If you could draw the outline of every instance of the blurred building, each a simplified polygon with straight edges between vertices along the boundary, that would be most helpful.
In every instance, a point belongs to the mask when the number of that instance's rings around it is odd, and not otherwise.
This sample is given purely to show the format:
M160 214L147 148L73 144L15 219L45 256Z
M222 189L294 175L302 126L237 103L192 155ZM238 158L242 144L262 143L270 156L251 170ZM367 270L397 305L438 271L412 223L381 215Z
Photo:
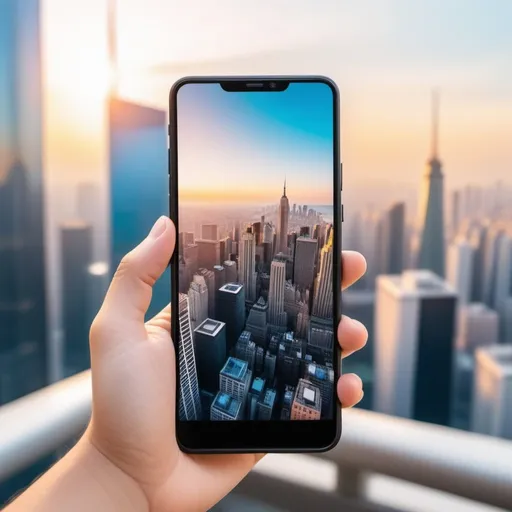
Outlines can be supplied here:
M142 241L148 234L156 220L163 215L169 215L168 193L167 136L167 124L165 111L144 106L110 96L108 106L110 200L111 222L110 228L111 250L110 271L115 271L122 257ZM155 284L148 316L153 316L170 302L170 282L169 269Z
M420 200L420 214L421 236L418 265L420 269L430 270L440 277L444 277L445 272L444 207L444 179L441 162L438 157L437 151L438 97L434 94L432 107L433 113L433 131L431 156L427 164L423 179Z
M321 416L321 395L319 389L306 380L300 379L297 386L291 408L290 419L293 420L319 420Z
M476 362L474 386L474 395L472 421L472 430L479 433L512 439L512 409L510 405L512 401L512 345L496 345L489 347L481 348L476 351Z
M207 318L194 331L194 342L198 379L200 388L215 394L219 389L219 374L226 360L226 325L222 322Z
M245 322L245 293L243 284L229 283L218 289L218 297L216 305L216 314L217 318L226 324L227 351L230 351L237 341L244 328Z
M458 293L459 297L460 303L465 304L471 301L473 280L473 249L470 243L463 239L459 239L450 244L448 249L447 260L446 279Z
M237 272L236 261L227 260L223 262L223 266L225 270L225 279L226 283L234 283L238 282L237 276Z
M202 323L208 316L208 309L209 303L208 294L208 288L204 276L200 275L194 275L188 291L189 304L192 327L193 330Z
M457 340L457 349L472 353L478 348L497 344L499 340L499 317L496 311L491 309L482 303L473 303L461 308L459 312L459 322Z
M82 371L90 367L89 342L89 333L90 325L88 315L88 302L89 278L88 269L92 261L93 243L91 226L83 222L70 222L61 226L60 232L61 244L62 296L63 325L64 341L64 375L69 376Z
M40 6L38 0L17 1L2 1L0 21L0 405L25 395L47 384L47 361L45 273L42 172L42 128Z
M374 409L380 412L446 425L450 423L452 377L457 298L456 292L442 279L429 270L405 271L401 276L380 276L377 280L375 334L375 370Z
M198 263L199 267L211 270L214 266L220 264L220 242L218 241L206 239L197 239L195 242L198 247Z
M179 416L181 420L202 420L201 403L195 356L189 308L188 297L184 294L179 294L179 342L178 347L179 369Z
M382 259L380 267L381 273L388 274L399 274L404 270L405 240L405 203L399 202L391 206L385 213L382 220L382 244L380 248L382 252Z
M265 348L266 347L267 331L267 321L268 303L261 296L256 303L252 306L248 316L245 329L251 333L255 343Z

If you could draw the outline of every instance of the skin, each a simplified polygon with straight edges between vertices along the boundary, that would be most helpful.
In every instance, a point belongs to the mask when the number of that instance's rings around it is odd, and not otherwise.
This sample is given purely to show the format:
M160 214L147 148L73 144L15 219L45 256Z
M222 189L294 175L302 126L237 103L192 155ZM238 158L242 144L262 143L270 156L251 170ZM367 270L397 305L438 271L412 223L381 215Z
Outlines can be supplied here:
M93 396L92 419L85 433L71 451L7 508L6 512L116 511L125 512L204 511L209 509L237 485L264 454L218 455L187 455L179 450L175 436L175 355L170 333L170 307L166 308L145 324L144 317L150 303L153 285L165 269L174 250L176 234L174 224L163 216L156 222L149 235L123 259L114 277L102 306L91 328L90 338ZM344 358L363 347L367 339L367 331L360 322L344 317L337 328ZM339 398L344 407L350 407L359 402L363 395L361 379L356 374L345 374L339 380L337 389ZM366 262L359 253L345 251L343 255L344 275L342 287L347 288L361 277L366 269Z

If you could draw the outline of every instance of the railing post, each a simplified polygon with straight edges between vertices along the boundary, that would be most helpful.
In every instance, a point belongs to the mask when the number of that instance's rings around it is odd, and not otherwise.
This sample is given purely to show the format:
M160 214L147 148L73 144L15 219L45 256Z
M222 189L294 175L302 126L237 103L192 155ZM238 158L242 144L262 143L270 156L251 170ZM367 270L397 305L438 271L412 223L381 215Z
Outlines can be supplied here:
M337 470L338 478L337 492L341 497L355 499L359 499L364 498L365 490L365 474L358 467L344 464L338 466Z

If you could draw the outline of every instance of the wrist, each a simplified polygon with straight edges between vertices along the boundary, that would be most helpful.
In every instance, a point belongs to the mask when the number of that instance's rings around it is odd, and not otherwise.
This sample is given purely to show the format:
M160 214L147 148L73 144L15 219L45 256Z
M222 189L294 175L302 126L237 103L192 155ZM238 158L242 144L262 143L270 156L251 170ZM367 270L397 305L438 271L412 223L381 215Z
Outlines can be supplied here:
M85 477L90 484L90 492L95 492L101 499L102 503L108 504L108 510L124 512L150 512L149 503L143 490L137 482L113 463L94 446L86 433L72 450L76 450L76 463L81 465Z

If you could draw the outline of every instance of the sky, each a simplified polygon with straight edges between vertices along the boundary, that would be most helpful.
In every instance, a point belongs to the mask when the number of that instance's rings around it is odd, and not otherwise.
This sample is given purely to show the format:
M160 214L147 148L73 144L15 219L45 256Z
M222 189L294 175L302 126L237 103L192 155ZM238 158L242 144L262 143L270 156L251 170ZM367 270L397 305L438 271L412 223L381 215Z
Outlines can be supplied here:
M512 128L512 37L508 22L512 17L512 3L508 0L422 0L340 1L278 0L271 2L208 1L118 0L118 26L119 88L122 95L166 110L169 87L180 76L194 74L324 74L335 79L342 93L342 150L347 188L360 191L368 200L392 185L385 199L393 200L405 193L417 193L430 145L430 92L434 86L441 91L440 155L446 174L447 188L505 179L512 175L512 150L509 141ZM59 180L69 183L99 173L94 149L100 147L101 111L92 105L109 86L106 64L105 0L91 0L78 5L64 0L45 0L45 29L48 76L52 89L48 113L53 132L69 144L62 144L53 162L67 161L56 174Z
M177 99L178 129L179 189L180 200L194 202L245 204L266 204L277 203L282 193L285 178L287 182L287 195L291 202L311 204L332 204L333 190L333 91L326 83L293 83L283 92L226 92L217 84L186 84L179 90Z

